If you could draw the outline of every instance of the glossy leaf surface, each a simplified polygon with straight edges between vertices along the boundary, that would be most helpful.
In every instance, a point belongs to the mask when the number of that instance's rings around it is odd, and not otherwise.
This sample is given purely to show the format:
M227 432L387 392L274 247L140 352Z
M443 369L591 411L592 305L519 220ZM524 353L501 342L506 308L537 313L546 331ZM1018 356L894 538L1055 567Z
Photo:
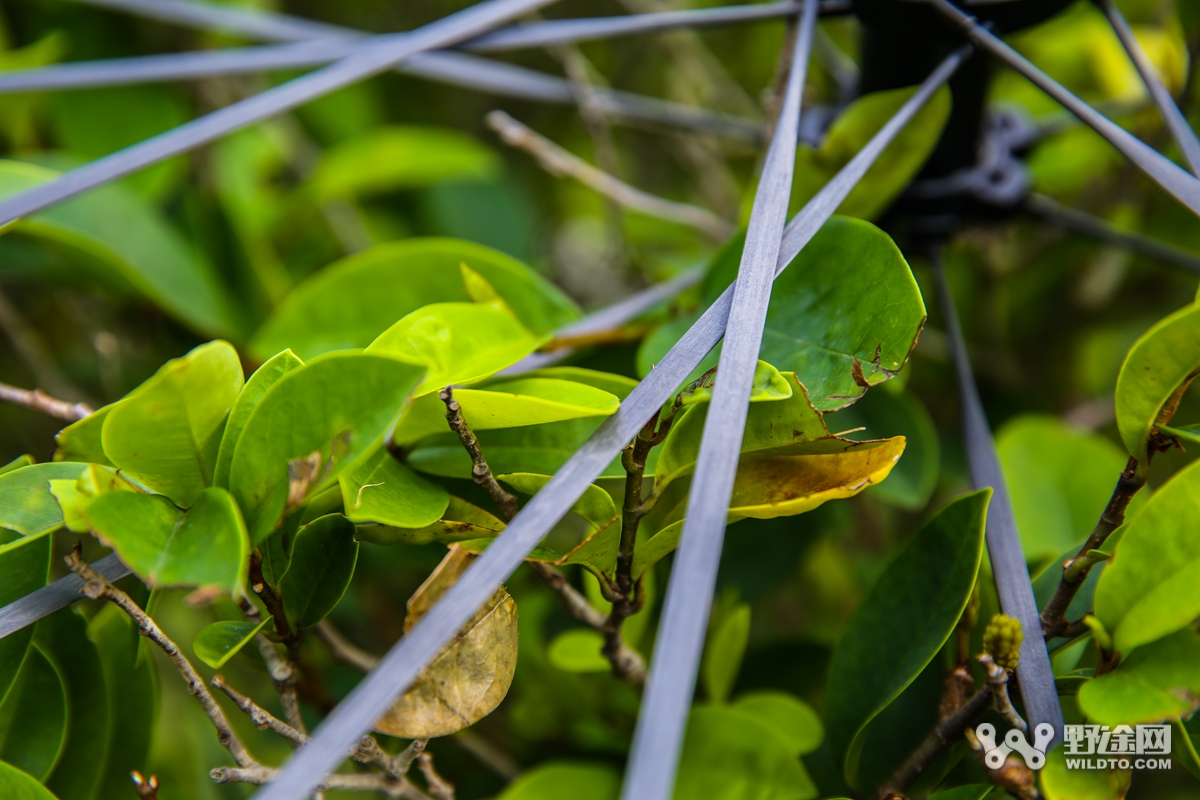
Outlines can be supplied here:
M182 512L163 497L125 492L111 492L101 495L83 509L83 516L97 537L114 549L125 563L153 588L213 586L231 594L244 585L249 546L245 526L233 498L223 489L209 488L203 491L190 511Z
M376 444L387 427L396 419L423 374L420 367L380 354L349 352L326 355L291 371L270 388L250 416L236 447L230 473L230 489L241 507L255 545L277 527L285 511L289 490L288 461L321 452L321 478L310 489L316 491L335 479L341 470Z
M54 462L32 465L8 472L0 475L0 528L6 528L26 536L36 535L57 529L63 525L63 513L50 491L50 480L75 480L85 468L86 464L70 462Z
M1112 637L1116 650L1124 654L1182 628L1200 614L1200 540L1195 535L1195 520L1200 519L1200 463L1194 463L1179 472L1150 498L1139 513L1126 523L1125 532L1097 585L1095 593L1095 615Z
M181 358L168 362L152 377L115 405L105 418L102 433L104 452L115 466L130 473L154 491L167 495L184 507L189 507L203 488L212 485L219 447L226 420L243 386L243 374L237 353L227 342L215 341L197 348Z
M39 780L44 780L51 772L58 760L66 738L67 718L66 701L61 681L53 666L37 648L31 648L7 697L0 705L0 761L21 769Z
M61 679L69 715L66 738L57 764L44 783L60 800L89 800L94 797L105 770L106 760L111 748L112 720L102 662L96 647L87 634L87 625L82 617L70 609L65 609L40 621L35 632L35 645L51 663Z
M905 364L927 316L920 291L904 257L889 236L869 223L845 217L832 217L774 283L759 357L784 372L795 372L817 410L830 411L852 404L866 389L891 379ZM722 257L715 262L705 282L705 298L713 299L733 281L739 261L734 257ZM849 272L856 276L852 282L844 279Z
M198 633L193 640L192 647L197 657L206 664L215 669L220 669L235 655L253 639L271 620L266 619L257 624L235 620L224 620L209 624Z
M21 770L0 760L0 789L8 800L57 800L54 795L41 785L36 778Z
M474 389L455 389L454 398L460 405L463 417L473 431L518 427L591 417L604 417L615 413L620 404L618 398L606 391L578 382L547 378L496 379ZM393 439L400 444L415 442L427 436L445 432L447 428L445 403L432 391L414 401L397 427Z
M856 612L833 656L828 687L826 720L831 750L849 785L857 783L859 757L869 722L902 693L931 661L952 632L971 595L981 559L986 508L992 492L986 488L952 501L931 518L885 570Z
M1117 423L1123 441L1130 454L1140 460L1145 460L1149 436L1165 405L1175 392L1200 371L1200 305L1191 305L1161 320L1142 336L1129 351L1118 377L1115 396Z
M44 586L47 581L50 562L51 542L49 536L0 552L0 573L6 577L0 584L0 607L5 606ZM21 667L33 635L33 627L26 627L0 639L0 702L4 702ZM18 535L0 529L0 543L21 539Z
M300 628L311 627L331 612L343 598L353 576L358 556L359 544L355 539L355 525L340 514L331 514L319 518L300 529L297 534L290 566L280 582L285 609L290 620Z
M486 247L461 240L438 238L416 238L377 246L329 265L296 288L253 338L250 352L263 359L290 347L304 361L333 350L366 347L395 322L415 310L432 303L469 301L460 272L461 263L483 276L528 329L541 336L580 317L579 309L565 294L518 260Z
M345 516L355 523L372 523L399 528L422 528L441 519L451 499L446 490L424 479L395 458L382 446L377 452L339 476Z
M1120 662L1115 670L1085 683L1079 690L1079 704L1090 720L1108 726L1147 724L1177 719L1191 714L1192 706L1189 698L1200 693L1200 635L1190 629L1185 629L1136 649Z
M531 332L509 313L486 304L468 303L434 303L415 310L384 331L367 349L366 353L386 353L411 363L424 365L427 373L415 392L422 395L450 385L469 384L486 378L515 363L534 351L545 340Z
M272 357L253 372L238 395L230 411L222 434L213 476L213 485L228 489L230 473L235 448L249 418L267 391L287 373L302 366L303 362L290 351L286 350Z

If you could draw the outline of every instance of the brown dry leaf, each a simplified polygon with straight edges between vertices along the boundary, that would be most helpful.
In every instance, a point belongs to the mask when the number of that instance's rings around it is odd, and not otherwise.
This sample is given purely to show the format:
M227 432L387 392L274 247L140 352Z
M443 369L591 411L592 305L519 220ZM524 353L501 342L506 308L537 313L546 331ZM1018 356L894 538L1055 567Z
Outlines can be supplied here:
M493 711L506 696L514 675L517 656L518 618L516 604L502 586L418 678L411 688L375 723L375 731L405 739L428 738L450 735L475 723ZM475 556L454 545L442 562L409 600L405 627L406 633L459 578Z

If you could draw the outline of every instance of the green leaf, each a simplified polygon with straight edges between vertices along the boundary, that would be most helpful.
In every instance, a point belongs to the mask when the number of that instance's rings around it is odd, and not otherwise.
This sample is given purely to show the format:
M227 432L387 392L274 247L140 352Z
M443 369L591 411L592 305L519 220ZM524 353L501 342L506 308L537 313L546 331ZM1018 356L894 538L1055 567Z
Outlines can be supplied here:
M473 389L456 389L453 396L460 406L465 420L473 431L526 426L581 418L609 416L616 412L620 402L613 394L584 384L559 379L522 377L517 379L499 379ZM392 441L404 445L447 430L446 409L442 400L433 392L414 400L397 426Z
M824 729L819 716L807 703L786 692L770 690L761 690L740 695L732 705L733 709L753 716L773 730L782 740L788 744L796 756L804 755L815 751L820 745L824 737Z
M233 335L238 328L231 302L212 269L152 205L121 184L109 184L79 195L20 221L0 248L0 256L24 240L34 242L45 248L62 266L62 272L74 276L83 271L111 287L139 292L201 335ZM59 172L30 164L0 160L0 199L56 178Z
M37 779L15 767L0 761L0 791L7 800L58 800L54 795L41 785Z
M0 474L0 527L12 530L26 536L33 536L59 529L63 524L63 513L50 490L50 481L61 479L75 481L88 465L74 462L52 462L32 465Z
M1008 485L1025 555L1034 564L1053 557L1086 539L1104 510L1126 463L1126 457L1118 447L1099 435L1070 427L1054 417L1025 414L1007 423L997 434L997 446ZM1140 497L1136 497L1131 512L1141 506Z
M547 338L534 335L509 313L489 305L473 303L434 303L415 310L386 330L366 349L367 353L387 353L414 364L423 364L428 372L415 393L421 395L451 385L461 385L479 381L517 362L537 349Z
M1154 641L1187 625L1200 614L1200 539L1195 534L1195 521L1200 518L1200 462L1195 462L1175 475L1147 501L1140 512L1125 524L1125 532L1097 585L1095 593L1095 615L1112 637L1116 651L1126 654L1137 647Z
M1200 693L1200 635L1188 628L1136 649L1120 662L1115 670L1085 683L1079 691L1079 706L1091 721L1105 725L1155 723L1191 715L1193 708L1192 698Z
M1039 774L1042 791L1047 800L1111 800L1124 797L1129 787L1131 775L1129 770L1103 770L1067 769L1063 748L1059 746L1047 754L1046 764Z
M774 283L759 357L784 372L795 372L817 410L830 411L850 405L870 387L891 379L904 366L927 316L919 288L904 257L889 236L868 222L844 217L831 217ZM739 260L731 255L716 260L705 281L705 295L710 303L735 279ZM845 280L848 268L854 272L854 281Z
M743 694L730 706L734 710L752 716L766 726L798 756L816 751L824 737L824 729L819 716L807 703L786 692L771 690L761 690Z
M50 773L59 759L66 737L67 715L66 701L61 680L52 665L36 648L31 648L27 655L11 691L0 707L0 760L18 768L43 781ZM3 788L0 782L0 796L8 797Z
M115 605L106 604L88 624L88 635L95 642L104 666L105 681L109 691L109 703L112 710L112 743L96 798L123 797L129 790L130 772L136 770L149 774L148 763L155 724L158 717L158 690L154 660L146 658L138 659L139 650L147 640L141 636L131 618ZM147 614L154 612L153 601L148 595L145 600Z
M104 772L111 745L112 715L102 662L96 647L87 635L87 624L81 616L69 608L38 621L34 637L36 646L51 663L61 679L68 711L67 735L57 764L44 784L61 800L93 800Z
M262 559L261 569L264 578L272 587L278 587L290 566L295 544L295 537L304 517L300 514L293 514L275 531L260 543L259 549Z
M320 198L362 196L404 189L421 188L448 181L485 181L497 176L501 163L491 150L473 138L454 129L429 126L404 125L400 126L376 126L350 139L342 141L324 151L311 180L311 188Z
M268 390L286 374L302 366L303 362L289 350L284 350L271 358L254 371L243 387L230 411L222 434L213 477L213 485L228 489L234 451L249 418Z
M0 466L0 475L38 463L32 455L26 454L17 457L7 464Z
M465 241L439 238L417 238L377 246L327 266L297 287L253 337L249 352L262 359L290 347L304 360L329 351L367 346L400 318L430 303L469 301L459 269L463 263L486 279L527 328L541 336L581 317L580 309L560 290L520 261L497 251Z
M621 779L616 769L612 765L575 761L551 761L525 771L503 790L496 800L559 800L567 796L574 800L617 800L620 793Z
M523 373L522 379L542 378L569 381L599 389L615 396L622 402L639 383L634 379L621 375L574 366L553 366Z
M291 565L281 582L284 605L289 619L302 629L316 624L334 609L345 593L353 576L359 550L354 524L340 514L331 514L319 518L300 529L297 535Z
M230 473L230 489L244 513L254 546L277 528L285 513L289 491L288 462L320 451L322 461L322 477L309 490L314 494L332 483L343 468L376 445L387 427L396 419L422 375L421 368L383 354L344 352L325 355L287 373L268 391L251 414L236 447Z
M701 668L701 675L709 701L718 704L726 702L736 680L748 642L751 622L751 607L747 604L740 604L719 616L713 629L706 642Z
M98 497L83 510L84 517L97 537L113 548L128 566L152 588L215 586L227 593L236 593L244 584L249 548L245 526L232 496L224 489L210 488L203 490L190 510L183 513L163 497L125 492L109 492Z
M55 438L57 447L54 457L56 461L71 461L85 463L95 463L111 466L111 462L104 453L102 441L102 428L108 414L115 404L110 404L99 409L83 419L75 422L60 431Z
M921 169L937 142L950 114L951 94L947 87L941 87L888 146L838 208L839 214L873 220L887 209ZM855 100L834 120L818 150L802 143L798 146L791 203L791 214L802 207L850 161L915 92L917 86L867 94Z
M419 545L439 542L446 544L491 537L506 528L503 522L486 511L456 497L450 496L447 508L439 520L421 528L399 528L382 525L359 525L356 536L359 540L385 546L401 543Z
M554 474L598 428L604 419L592 417L540 425L480 432L477 438L494 474L530 473ZM471 479L472 463L461 442L453 433L427 437L416 445L408 455L408 464L419 471L443 477ZM617 457L603 473L601 477L623 477L625 473ZM655 458L656 450L651 452L651 459Z
M997 788L986 784L984 785L977 785L961 786L935 793L932 797L936 800L983 800Z
M604 643L604 636L598 631L586 628L571 628L557 635L548 646L546 656L551 665L561 670L577 673L605 673L611 670L611 664L601 653Z
M391 455L386 448L380 447L378 451L349 470L344 471L339 477L345 515L355 523L373 523L399 528L422 528L441 519L450 501L449 494L441 487L431 483L415 473Z
M23 546L6 550L0 549L0 608L9 604L46 585L50 561L51 541L49 537L32 540L21 540L17 534L0 530L0 544L14 540L28 542ZM0 703L6 698L26 656L33 634L33 628L29 626L0 639Z
M770 364L760 360L757 364L750 395L749 402L767 402L787 399L793 396L792 384L796 381L794 374L783 375ZM716 372L711 372L697 385L684 390L679 395L680 405L685 406L701 403L710 402L715 384Z
M1200 424L1189 425L1174 427L1173 426L1161 425L1156 426L1160 432L1167 436L1172 436L1193 444L1200 444Z
M793 373L786 373L786 379L795 388L790 397L781 401L750 405L742 446L743 455L759 455L804 443L824 442L813 446L813 452L834 452L848 441L832 439L820 413L810 403L806 392ZM654 468L654 493L661 494L671 482L693 472L697 460L708 408L706 403L680 412L662 445L660 454Z
M258 634L271 620L265 619L256 625L250 622L234 620L219 621L208 625L197 633L193 641L193 650L198 658L212 668L219 669L223 666Z
M940 446L933 420L920 400L912 394L899 394L885 389L867 393L851 407L838 412L834 418L826 418L826 424L834 430L848 430L860 427L866 428L863 436L875 439L900 435L906 440L904 456L885 480L870 489L869 495L907 511L919 511L926 507L935 489L941 465Z
M1115 396L1116 418L1121 437L1130 455L1144 463L1148 457L1147 448L1151 432L1171 397L1200 371L1200 305L1191 305L1176 312L1157 323L1134 344L1126 357L1117 380Z
M693 708L689 717L674 795L675 800L803 800L817 797L818 791L788 743L755 716L729 707L702 707Z
M114 406L104 421L102 435L104 452L115 466L129 473L152 490L167 495L183 507L190 507L202 489L211 485L225 421L243 386L243 376L240 361L233 347L220 340L195 348L185 356L168 362L157 373Z
M831 750L849 785L857 785L859 760L869 723L910 685L931 661L953 631L971 595L981 558L986 510L991 494L990 488L968 494L949 503L930 519L885 570L852 618L832 658L827 696L826 722Z
M586 520L594 531L606 526L617 516L618 512L611 496L598 486L592 484L587 487L583 494L569 510ZM538 492L551 480L552 476L527 473L498 474L499 479L520 493L532 496Z

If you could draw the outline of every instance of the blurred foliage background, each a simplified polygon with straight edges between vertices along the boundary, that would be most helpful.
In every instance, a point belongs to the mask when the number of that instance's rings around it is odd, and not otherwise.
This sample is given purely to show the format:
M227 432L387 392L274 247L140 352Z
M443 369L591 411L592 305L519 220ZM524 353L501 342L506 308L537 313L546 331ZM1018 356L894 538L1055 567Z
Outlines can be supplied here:
M734 221L746 214L759 155L753 144L688 131L616 125L590 129L575 108L514 101L389 72L44 213L0 239L0 380L98 406L121 397L166 361L215 336L227 338L241 350L289 289L337 259L380 243L427 235L459 237L491 246L533 265L586 307L596 307L709 260L720 245L685 227L613 208L592 191L545 174L527 155L507 149L482 121L498 107L590 162L604 164L647 192L694 203ZM1193 300L1194 274L1018 215L966 226L952 239L947 265L987 410L999 441L1034 573L1089 531L1123 464L1112 416L1112 387L1126 349L1154 321ZM828 657L850 615L884 565L933 509L968 487L953 375L928 268L910 255L932 316L901 379L830 419L830 429L909 434L908 469L854 499L787 520L739 522L726 539L715 620L748 606L752 623L737 688L786 688L820 708ZM635 692L606 673L571 673L551 663L546 644L572 624L549 593L522 570L510 582L522 616L520 661L514 688L498 711L468 732L429 746L462 798L489 797L503 787L505 772L554 757L588 757L620 763L628 746L638 702ZM9 162L0 169L0 191L8 193L40 176L105 155L290 77L281 73L199 82L0 96L0 147ZM589 43L568 50L519 52L504 59L553 74L582 69L590 81L760 120L785 28L773 20L723 29ZM1200 223L1087 128L1065 125L1027 153L1036 190L1129 229L1200 253ZM0 1L0 70L67 61L226 47L249 42L56 0ZM1119 122L1174 157L1178 156L1136 73L1098 10L1082 0L1052 21L1009 38L1022 53L1087 100L1120 110ZM364 547L354 586L332 619L362 649L382 654L401 634L405 601L443 555L440 547ZM241 797L249 787L212 785L206 771L224 759L206 721L178 680L162 669L151 767L160 777L163 798ZM1120 5L1195 127L1200 127L1200 93L1194 64L1200 48L1200 7L1186 0L1121 0ZM463 0L282 0L246 4L376 32L412 29L469 4ZM836 108L843 101L835 73L857 54L856 21L848 16L825 19L804 102ZM48 461L58 423L21 407L0 406L0 464L26 452ZM997 68L990 101L1040 121L1058 121L1062 110L1017 74ZM323 677L301 687L310 711L327 710L359 677L314 644L303 655ZM545 17L588 16L717 4L687 0L574 0L548 7ZM940 677L918 680L896 747L909 750L933 722ZM155 613L177 641L187 641L215 615L234 616L232 607L193 613L167 592ZM1179 769L1136 780L1130 797L1178 800L1200 796L1195 779ZM637 341L587 351L576 363L637 377ZM271 696L269 678L256 659L241 658L225 669L252 694ZM285 746L236 717L252 750L283 757ZM1156 459L1150 484L1159 485L1194 454L1175 450ZM804 760L820 785L836 790L835 772L818 751ZM694 309L698 299L686 297L650 318L651 327ZM1056 460L1030 456L1032 439L1062 454ZM1178 417L1194 421L1200 406L1193 398Z

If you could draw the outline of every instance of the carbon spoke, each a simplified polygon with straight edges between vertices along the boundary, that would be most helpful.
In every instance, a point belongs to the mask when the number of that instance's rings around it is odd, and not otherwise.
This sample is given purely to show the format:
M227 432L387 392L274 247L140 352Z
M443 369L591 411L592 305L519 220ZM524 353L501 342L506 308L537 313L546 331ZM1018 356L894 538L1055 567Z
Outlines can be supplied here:
M940 248L934 248L930 254L957 374L968 458L973 485L977 488L991 486L994 493L988 507L986 527L986 543L1002 612L1019 620L1025 632L1017 670L1026 717L1031 730L1041 723L1051 723L1054 733L1051 748L1063 738L1063 716L1046 647L1041 632L1041 623L1013 512L1011 501L992 435L975 382L953 299L945 279Z
M1023 204L1026 210L1053 224L1175 265L1200 274L1200 255L1172 246L1146 236L1122 230L1106 220L1078 210L1064 206L1048 196L1033 193Z
M541 489L445 595L391 650L315 731L312 740L285 767L277 781L257 795L257 800L291 800L310 792L384 709L409 687L418 674L515 569L649 419L667 401L724 334L733 288L722 294L595 433ZM944 85L967 55L967 47L949 56L859 154L828 183L787 226L775 274L782 272L855 186L878 156L940 86Z
M378 36L358 37L352 32L338 30L337 36L271 45L78 62L0 73L0 92L28 91L55 88L71 88L174 80L317 66L338 60L356 52ZM714 26L777 18L796 13L802 4L788 0L780 3L689 11L667 12L608 18L550 21L511 27L462 44L462 48L478 52L499 52L688 27Z
M1200 142L1144 51L1126 20L1112 0L1097 0L1109 20L1114 30L1143 80L1150 94L1164 118L1173 137L1181 149L1193 173L1200 176Z
M962 27L970 39L1020 73L1095 130L1148 176L1195 213L1200 216L1200 181L1111 121L1050 77L977 22L975 18L965 13L946 0L927 0L931 5Z
M0 640L5 637L83 598L79 591L83 584L82 579L72 574L58 580L0 609ZM111 554L93 563L91 567L112 582L131 574L131 570L122 563L116 554Z
M4 225L74 195L205 144L246 126L273 116L381 72L418 52L448 46L476 35L521 14L549 4L552 0L487 0L479 4L409 33L390 35L359 53L322 69L233 104L148 140L110 155L0 202L0 225Z
M327 61L323 53L348 47L357 52L363 45L364 32L276 13L241 10L185 0L76 0L88 4L135 13L204 30L230 31L265 40L292 43L282 47L233 49L216 53L195 53L93 62L100 68L93 82L80 63L0 75L0 93L41 88L80 88L84 86L190 78L241 72L240 60L247 57L258 71L273 59L278 59L280 68L309 66ZM395 69L404 73L491 94L565 105L575 105L575 98L568 80L529 69L457 52L440 51L416 54ZM733 138L755 141L761 139L762 125L755 120L731 116L677 103L619 91L597 89L602 111L626 122L640 122L698 130ZM128 82L120 78L126 68L130 70ZM210 63L198 60L200 56L217 59Z
M811 50L817 13L809 0L796 34L796 42L781 112L764 165L756 195L732 297L716 381L703 432L679 549L674 561L623 790L625 800L667 800L672 793L716 582L729 505L747 418L750 395L786 219L793 178L802 90Z

